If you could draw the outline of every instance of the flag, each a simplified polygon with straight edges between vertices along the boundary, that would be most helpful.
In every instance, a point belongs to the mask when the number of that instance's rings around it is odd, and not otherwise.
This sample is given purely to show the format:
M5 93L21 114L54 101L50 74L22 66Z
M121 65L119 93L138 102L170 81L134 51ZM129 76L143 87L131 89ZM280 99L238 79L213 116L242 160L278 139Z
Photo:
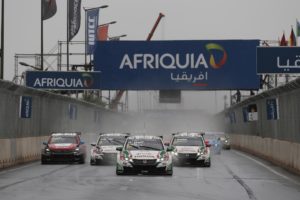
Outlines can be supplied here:
M42 12L43 12L42 16L42 20L46 20L54 16L57 10L56 0L42 0Z
M108 24L106 25L98 26L97 35L97 40L102 41L106 41L108 38L108 29L109 25Z
M86 50L87 54L93 54L93 50L94 51L97 38L98 19L99 17L99 8L94 8L86 10L86 24Z
M73 38L78 32L80 28L81 14L81 0L68 0L69 14L68 19L68 23L69 29L68 32L69 40L70 42Z
M296 25L297 37L300 37L300 24L298 20L296 20Z
M282 46L287 46L287 42L288 43L286 40L284 32L283 35L280 41L279 45Z
M296 45L297 41L296 43L296 37L293 30L293 26L291 30L290 38L289 42L290 46L296 46L297 44Z

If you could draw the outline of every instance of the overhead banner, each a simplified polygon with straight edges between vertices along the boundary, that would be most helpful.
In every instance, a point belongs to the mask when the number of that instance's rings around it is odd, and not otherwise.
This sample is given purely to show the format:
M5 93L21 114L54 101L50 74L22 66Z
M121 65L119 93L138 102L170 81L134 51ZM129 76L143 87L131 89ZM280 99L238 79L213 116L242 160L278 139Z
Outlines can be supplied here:
M257 50L257 73L260 74L274 74L295 73L300 73L300 47L258 47Z
M258 40L202 40L198 41L102 41L98 41L94 55L95 62L94 65L96 71L101 71L102 75L101 84L101 89L114 90L120 89L139 90L166 90L170 89L191 90L250 90L259 88L259 77L256 73L256 48L259 44Z
M94 51L97 38L98 21L99 13L99 8L95 8L87 10L86 11L86 49L87 54L93 54L93 50Z
M58 90L81 90L98 89L100 85L100 73L98 72L56 72L34 71L27 71L26 74L26 86L39 89Z

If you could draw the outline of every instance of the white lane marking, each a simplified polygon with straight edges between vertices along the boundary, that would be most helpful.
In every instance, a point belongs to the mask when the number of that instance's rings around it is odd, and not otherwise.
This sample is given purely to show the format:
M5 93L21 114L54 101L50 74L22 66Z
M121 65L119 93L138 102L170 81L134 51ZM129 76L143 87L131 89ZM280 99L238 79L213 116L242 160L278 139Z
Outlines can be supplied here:
M279 172L278 172L270 167L259 161L251 157L239 152L235 151L232 151L235 153L246 158L247 158L252 161L256 163L261 166L262 166L273 173L283 178L292 182L297 185L300 185L300 183L297 181Z

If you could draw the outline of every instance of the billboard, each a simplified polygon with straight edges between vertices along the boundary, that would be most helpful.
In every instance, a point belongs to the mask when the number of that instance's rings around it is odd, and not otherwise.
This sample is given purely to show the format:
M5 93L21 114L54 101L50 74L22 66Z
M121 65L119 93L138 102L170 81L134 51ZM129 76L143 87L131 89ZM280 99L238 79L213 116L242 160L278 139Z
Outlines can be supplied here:
M98 89L100 86L100 73L98 72L59 72L37 71L26 71L26 77L25 83L26 81L26 86L39 89L60 90L81 90Z
M200 40L196 41L98 41L94 53L94 66L96 71L101 71L102 75L101 84L101 89L112 90L120 89L139 90L203 90L220 90L237 89L250 90L259 88L259 77L256 73L256 47L260 45L258 40Z
M300 73L300 47L258 47L257 50L257 73L260 74L273 74L296 73Z

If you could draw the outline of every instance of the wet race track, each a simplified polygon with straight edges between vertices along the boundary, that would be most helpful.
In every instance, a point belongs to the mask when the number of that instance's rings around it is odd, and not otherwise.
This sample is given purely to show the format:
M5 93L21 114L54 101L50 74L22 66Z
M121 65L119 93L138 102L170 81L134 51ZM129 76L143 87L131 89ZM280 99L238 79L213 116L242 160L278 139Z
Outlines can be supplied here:
M88 161L84 164L58 164L42 165L37 162L0 172L0 200L30 200L34 199L51 200L70 199L74 200L81 199L94 199L113 200L120 199L129 200L138 199L149 200L157 199L161 200L170 199L186 200L190 199L215 200L238 200L257 199L268 200L266 199L279 200L285 199L294 200L298 200L300 195L300 178L261 160L235 150L223 150L221 155L212 155L212 166L209 168L189 166L174 167L174 176L145 175L139 175L117 176L115 173L115 166L90 166Z

